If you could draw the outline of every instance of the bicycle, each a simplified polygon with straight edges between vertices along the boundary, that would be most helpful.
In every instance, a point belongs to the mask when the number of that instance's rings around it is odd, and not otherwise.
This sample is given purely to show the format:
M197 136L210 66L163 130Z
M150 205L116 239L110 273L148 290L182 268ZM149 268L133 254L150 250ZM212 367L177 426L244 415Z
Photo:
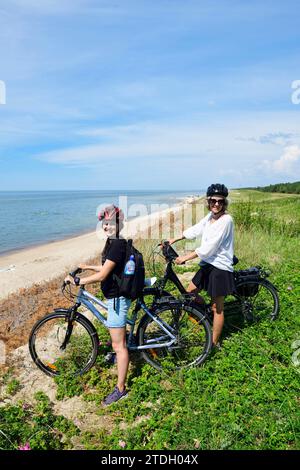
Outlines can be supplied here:
M211 327L206 317L190 303L188 304L181 300L173 297L158 303L153 302L152 308L148 308L144 301L144 295L153 295L152 287L145 289L141 296L136 300L132 316L127 320L130 330L127 336L127 346L129 351L141 353L146 361L159 370L172 368L178 369L192 367L203 363L211 350L212 342ZM70 298L76 298L76 302L69 309L59 308L37 321L33 327L29 339L29 350L32 358L37 367L49 376L53 377L66 373L76 376L82 375L92 368L96 361L99 353L99 337L96 329L91 321L77 310L82 305L107 328L107 318L98 310L99 306L107 312L107 304L87 291L84 285L80 287L77 295L73 295L70 283L63 282L62 293L64 294L68 284ZM78 268L70 274L73 278L83 270ZM138 314L141 309L145 313L137 324ZM150 284L154 284L155 277Z
M234 271L235 292L232 295L225 298L224 309L224 318L242 313L243 318L249 323L255 323L265 320L274 320L278 317L279 311L279 299L276 287L266 278L271 274L258 265L244 270L238 270ZM168 298L173 298L175 297L166 291L166 285L169 280L178 289L181 295L181 299L187 301L192 298L193 306L197 309L212 323L213 319L211 309L211 305L207 303L203 304L195 302L195 296L187 292L177 275L173 269L174 260L179 256L175 250L170 246L168 242L162 242L162 249L158 254L162 251L162 255L167 263L163 277L157 280L155 287L149 290L149 294L154 295L154 303L159 303L159 299L163 299L164 303L168 301ZM234 261L234 265L238 264L238 260L235 256Z

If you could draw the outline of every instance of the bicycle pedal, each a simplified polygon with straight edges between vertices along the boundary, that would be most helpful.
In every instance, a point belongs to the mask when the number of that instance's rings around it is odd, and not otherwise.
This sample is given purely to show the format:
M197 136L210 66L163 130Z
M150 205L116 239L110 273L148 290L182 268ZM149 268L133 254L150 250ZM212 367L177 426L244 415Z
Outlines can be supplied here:
M126 334L126 343L128 347L132 347L137 346L137 340L136 335L127 331Z
M254 315L251 313L246 313L244 316L247 322L249 322L254 323L255 319Z
M110 352L106 354L105 358L104 358L106 363L109 364L115 364L117 361L116 353L112 352Z
M127 341L127 345L128 349L135 348L138 346L137 340L135 336L133 337L132 337L130 341Z
M213 312L211 306L207 306L209 307L205 307L205 312L207 316L212 317L213 317Z

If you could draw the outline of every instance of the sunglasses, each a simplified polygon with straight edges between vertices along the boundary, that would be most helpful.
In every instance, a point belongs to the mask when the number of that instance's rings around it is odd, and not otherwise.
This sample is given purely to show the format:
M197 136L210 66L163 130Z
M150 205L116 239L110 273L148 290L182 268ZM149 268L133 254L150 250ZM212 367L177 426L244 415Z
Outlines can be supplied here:
M216 205L218 203L219 205L223 205L225 203L225 199L216 199L212 198L208 200L209 204L214 205Z

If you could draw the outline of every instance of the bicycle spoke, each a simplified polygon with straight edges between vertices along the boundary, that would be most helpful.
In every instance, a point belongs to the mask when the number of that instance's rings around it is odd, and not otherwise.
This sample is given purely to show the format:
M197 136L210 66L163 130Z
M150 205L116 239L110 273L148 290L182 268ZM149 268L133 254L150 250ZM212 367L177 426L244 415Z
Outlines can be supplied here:
M156 347L143 351L143 356L155 367L160 369L164 368L177 368L186 367L200 362L203 357L207 354L211 338L210 333L210 328L207 320L202 320L201 315L191 308L182 307L175 309L164 307L158 314L160 319L171 326L175 331L176 340L170 347ZM161 337L162 330L157 324L149 319L142 338L142 343L147 344L150 338L156 340ZM203 322L207 322L206 329Z
M248 288L250 287L249 292L254 291L253 295L245 296L242 297L242 304L243 312L245 319L249 322L257 322L274 318L278 315L279 306L278 297L276 291L273 286L263 282L252 282L245 283L245 287Z
M95 346L92 336L84 324L74 320L71 325L61 316L54 316L39 323L36 327L32 336L30 347L31 353L38 366L46 373L50 375L66 374L75 375L80 374L93 359L95 352Z

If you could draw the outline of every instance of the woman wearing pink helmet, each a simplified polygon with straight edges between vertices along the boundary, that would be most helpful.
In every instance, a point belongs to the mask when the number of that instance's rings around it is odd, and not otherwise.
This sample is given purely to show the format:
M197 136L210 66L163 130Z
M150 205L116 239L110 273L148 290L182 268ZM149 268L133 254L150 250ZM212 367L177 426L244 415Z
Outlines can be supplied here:
M102 252L102 265L96 266L92 266L84 264L78 264L81 269L95 271L95 274L87 277L75 278L76 285L85 285L97 282L101 282L101 289L106 299L108 299L108 315L107 319L113 348L116 354L117 361L118 377L117 385L112 392L104 400L103 404L107 406L127 396L127 391L125 385L129 362L129 356L126 344L126 320L131 301L127 298L118 296L118 287L114 279L114 274L120 277L124 268L126 253L126 240L121 237L120 233L123 227L124 215L122 211L114 205L110 205L100 212L98 216L99 220L102 221L102 227L107 237L106 243ZM74 279L69 276L64 280L68 280L74 283Z

